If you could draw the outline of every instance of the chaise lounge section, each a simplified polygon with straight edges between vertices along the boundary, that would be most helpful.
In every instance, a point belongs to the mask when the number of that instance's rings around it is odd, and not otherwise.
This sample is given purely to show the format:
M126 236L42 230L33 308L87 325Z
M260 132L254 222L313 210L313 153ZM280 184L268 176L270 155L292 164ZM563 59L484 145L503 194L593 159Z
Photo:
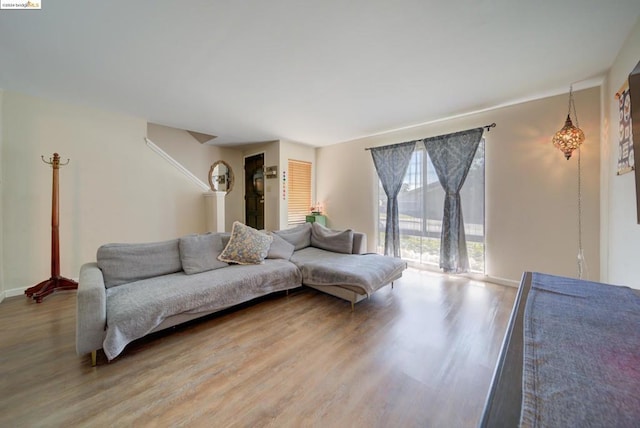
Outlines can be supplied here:
M307 247L294 253L290 260L299 268L302 274L302 281L304 285L346 300L350 301L353 310L354 304L369 297L376 291L383 286L399 279L406 268L406 263L398 259L383 256L376 254L339 254L313 247Z

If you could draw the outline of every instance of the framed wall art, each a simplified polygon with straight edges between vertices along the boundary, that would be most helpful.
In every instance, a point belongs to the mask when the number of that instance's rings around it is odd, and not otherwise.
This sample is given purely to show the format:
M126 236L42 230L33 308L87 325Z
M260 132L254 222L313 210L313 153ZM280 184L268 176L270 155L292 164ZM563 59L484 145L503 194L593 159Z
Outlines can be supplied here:
M616 94L618 105L618 145L619 149L618 154L617 171L617 175L621 175L629 172L635 169L634 150L632 129L631 98L628 79L622 86Z

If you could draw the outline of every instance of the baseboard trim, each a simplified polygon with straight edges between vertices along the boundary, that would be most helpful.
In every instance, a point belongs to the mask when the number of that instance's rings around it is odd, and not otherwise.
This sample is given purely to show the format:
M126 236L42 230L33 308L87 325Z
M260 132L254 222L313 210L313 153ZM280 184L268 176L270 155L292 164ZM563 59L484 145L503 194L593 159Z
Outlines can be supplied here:
M21 288L16 288L5 290L4 293L0 293L0 302L6 298L14 297L24 295L24 294L28 287L19 287ZM69 278L71 279L77 282L78 282L78 278Z
M4 294L5 296L3 297L13 297L21 295L24 295L25 290L29 287L25 287L23 288L17 288L6 290L5 290Z
M511 287L518 288L520 283L519 281L512 280L501 278L494 277L486 275L477 275L479 280L480 280L488 282L499 285L509 286Z
M491 276L478 273L471 273L453 274L441 272L443 271L438 268L412 262L408 262L408 265L419 270L423 270L441 274L446 275L468 278L473 280L487 282L499 285L508 286L518 288L521 281L512 280L501 278Z

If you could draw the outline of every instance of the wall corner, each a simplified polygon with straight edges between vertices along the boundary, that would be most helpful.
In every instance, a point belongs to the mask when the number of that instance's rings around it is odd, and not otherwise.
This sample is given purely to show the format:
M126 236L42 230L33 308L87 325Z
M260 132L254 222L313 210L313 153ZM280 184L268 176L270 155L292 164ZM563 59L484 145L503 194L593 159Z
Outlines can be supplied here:
M609 131L609 111L607 102L608 94L609 78L606 76L600 87L600 189L600 252L599 256L600 272L599 282L609 282L609 214L610 192L610 156L611 144L608 137Z
M4 135L3 120L3 110L4 104L3 100L4 92L0 87L0 301L1 303L5 296L4 271L4 250L3 252L4 244L3 231L4 225L3 214L3 189L4 185L3 166Z

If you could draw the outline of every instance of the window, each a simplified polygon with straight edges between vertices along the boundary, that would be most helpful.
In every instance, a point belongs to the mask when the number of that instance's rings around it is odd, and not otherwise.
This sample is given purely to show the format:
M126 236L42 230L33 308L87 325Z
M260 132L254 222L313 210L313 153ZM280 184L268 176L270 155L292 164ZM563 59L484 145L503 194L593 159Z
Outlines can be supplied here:
M404 179L402 187L398 196L401 251L401 258L420 264L439 266L441 226L444 206L444 192L438 180L436 172L428 154L422 144L418 144L413 154ZM485 268L484 203L485 189L484 138L480 143L465 182L461 190L462 209L469 260L471 271L484 273ZM378 252L383 253L386 216L386 194L379 184L378 227Z
M310 211L312 197L311 196L311 174L312 164L308 162L289 159L288 162L288 224L295 224L304 223Z

